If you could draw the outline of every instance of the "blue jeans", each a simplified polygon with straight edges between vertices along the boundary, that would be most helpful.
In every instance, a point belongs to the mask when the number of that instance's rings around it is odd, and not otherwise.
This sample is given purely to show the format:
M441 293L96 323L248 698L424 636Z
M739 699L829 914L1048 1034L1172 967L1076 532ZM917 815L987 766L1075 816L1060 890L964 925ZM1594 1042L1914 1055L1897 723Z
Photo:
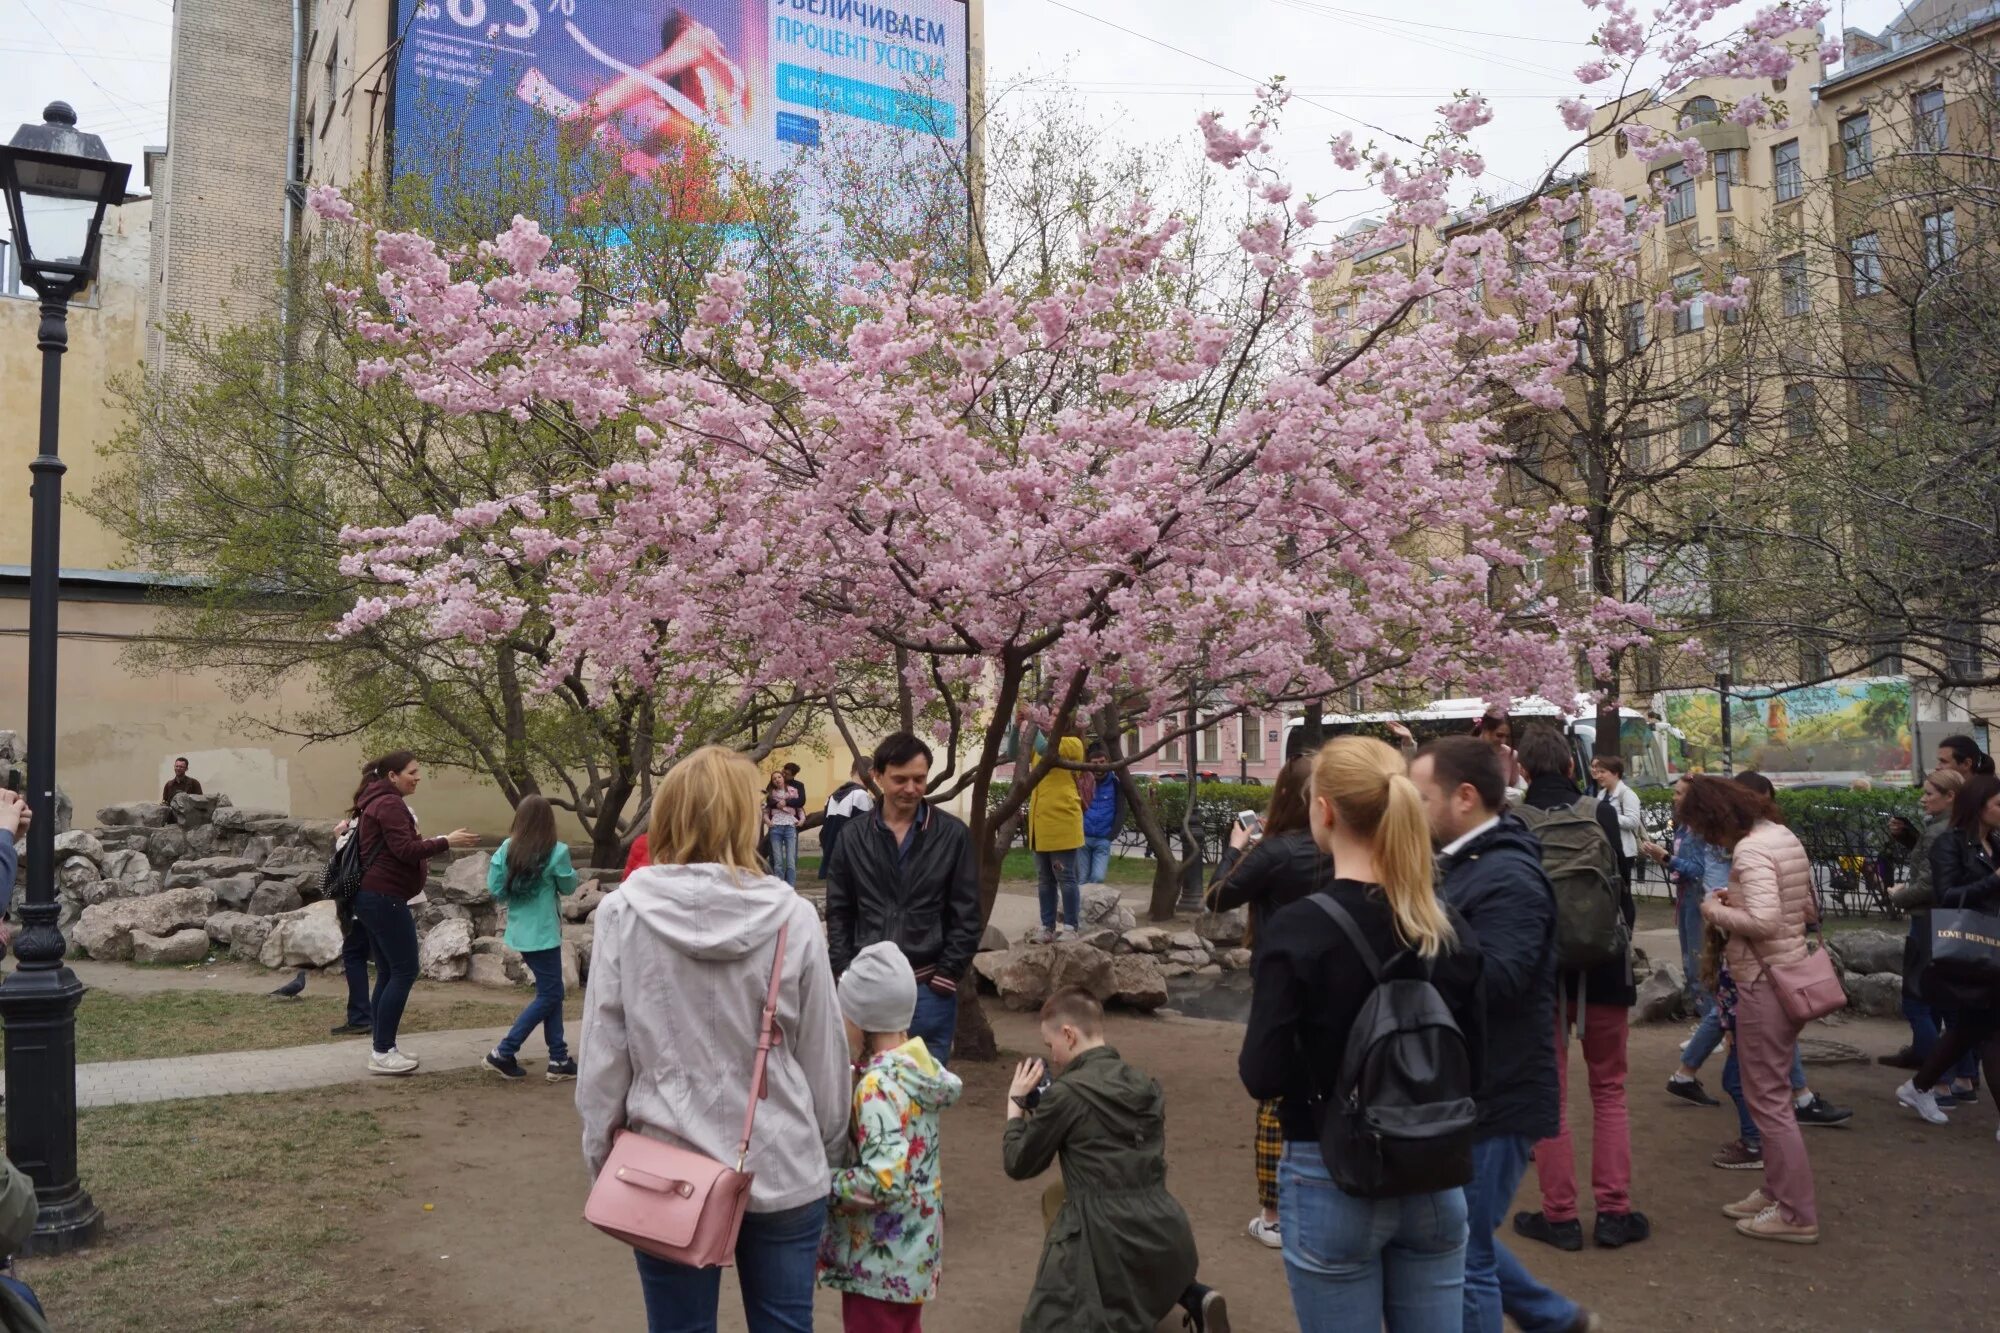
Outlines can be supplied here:
M798 859L798 829L792 825L773 825L769 831L773 874L796 887Z
M1111 857L1112 843L1110 839L1086 837L1084 846L1079 855L1078 879L1080 883L1098 884L1106 882Z
M744 1219L734 1255L749 1333L812 1333L817 1253L827 1211L824 1198L793 1209L772 1213L748 1213ZM721 1268L693 1269L635 1251L647 1314L647 1333L714 1333L717 1327Z
M1910 1026L1912 1035L1911 1050L1919 1064L1928 1058L1940 1035L1937 1014L1929 1003L1905 994L1901 1001L1902 1012Z
M525 952L520 956L534 977L535 993L497 1048L498 1053L505 1058L514 1058L537 1026L543 1027L551 1062L561 1062L569 1057L564 1035L562 1008L565 994L561 974L561 952L559 948Z
M1733 1045L1723 1068L1722 1087L1734 1104L1739 1117L1739 1136L1746 1145L1754 1148L1761 1145L1761 1135L1752 1118L1743 1095L1737 1058ZM1795 1045L1789 1082L1795 1094L1807 1087L1800 1048Z
M347 1006L345 1022L348 1026L372 1026L369 971L368 967L371 948L368 933L349 912L341 922L343 933L342 964L347 990Z
M383 1054L395 1048L401 1018L419 969L418 941L413 917L406 902L384 894L364 890L356 894L354 906L356 918L367 934L377 970L371 1006L374 1050Z
M36 1313L46 1315L37 1296L22 1280L10 1274L0 1274L0 1284L4 1284L7 1288L33 1308Z
M1967 1083L1977 1088L1979 1073L1979 1043L1975 1044L1949 1072L1948 1077L1952 1084ZM1963 1021L1961 1015L1952 1010L1940 1010L1938 1013L1940 1032L1948 1030Z
M958 997L941 995L928 985L918 985L915 1010L909 1028L910 1036L922 1038L930 1055L942 1066L948 1062L954 1038L958 1009Z
M1503 1333L1503 1311L1525 1333L1568 1329L1578 1317L1578 1305L1539 1283L1495 1236L1507 1222L1512 1200L1533 1153L1534 1141L1524 1136L1498 1135L1473 1145L1474 1178L1465 1190L1469 1233L1466 1251L1463 1302L1463 1333Z
M1682 1062L1691 1069L1699 1070L1721 1042L1724 1032L1720 1008L1710 1001L1696 1029L1682 1055Z
M1677 906L1676 920L1683 965L1684 991L1702 1019L1706 1021L1715 1008L1714 999L1700 984L1700 955L1703 936L1703 924L1700 914L1701 890L1697 888L1680 890ZM1698 1068L1701 1062L1691 1058L1686 1061L1690 1066ZM1712 1050L1715 1043L1711 1040L1708 1049Z
M1389 1333L1461 1333L1464 1317L1463 1290L1467 1240L1466 1194L1460 1189L1381 1200L1354 1198L1335 1185L1315 1142L1286 1142L1279 1164L1279 1206L1284 1261L1293 1305L1301 1333L1346 1333L1383 1328Z
M1077 876L1078 853L1076 849L1035 853L1041 925L1045 928L1053 928L1057 923L1057 907L1059 894L1063 923L1073 928L1080 924L1080 894Z

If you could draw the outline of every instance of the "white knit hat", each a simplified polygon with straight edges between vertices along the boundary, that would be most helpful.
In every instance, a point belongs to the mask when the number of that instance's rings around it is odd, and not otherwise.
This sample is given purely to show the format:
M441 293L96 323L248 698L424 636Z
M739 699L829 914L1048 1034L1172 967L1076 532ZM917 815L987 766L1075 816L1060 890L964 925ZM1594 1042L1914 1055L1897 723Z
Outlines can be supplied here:
M882 940L859 951L838 982L838 1000L845 1017L866 1033L890 1033L906 1031L913 1018L918 991L912 966L894 943Z

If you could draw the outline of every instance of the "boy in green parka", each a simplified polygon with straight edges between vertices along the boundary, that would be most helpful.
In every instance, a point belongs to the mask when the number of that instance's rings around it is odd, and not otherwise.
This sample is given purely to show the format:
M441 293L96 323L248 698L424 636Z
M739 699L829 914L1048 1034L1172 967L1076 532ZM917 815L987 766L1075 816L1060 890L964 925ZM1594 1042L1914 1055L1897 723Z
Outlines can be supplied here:
M1004 1169L1012 1179L1031 1179L1060 1157L1062 1197L1049 1225L1038 1273L1020 1324L1024 1333L1066 1328L1105 1333L1149 1333L1176 1304L1183 1306L1196 1333L1230 1333L1223 1295L1194 1281L1199 1260L1187 1215L1165 1187L1164 1096L1156 1081L1127 1064L1103 1041L1103 1008L1087 991L1071 987L1054 994L1040 1012L1041 1034L1057 1076L1037 1097L1045 1062L1034 1059L1021 1062L1010 1089L1004 1145Z

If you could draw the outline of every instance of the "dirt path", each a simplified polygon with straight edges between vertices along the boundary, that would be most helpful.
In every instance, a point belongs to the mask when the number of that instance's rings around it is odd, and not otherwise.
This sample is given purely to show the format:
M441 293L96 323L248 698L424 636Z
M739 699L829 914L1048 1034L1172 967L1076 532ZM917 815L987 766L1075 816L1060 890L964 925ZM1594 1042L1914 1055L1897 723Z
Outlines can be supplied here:
M165 993L211 993L264 995L294 977L294 969L272 971L252 964L222 961L195 966L149 966L78 959L69 961L70 968L88 988L124 995L143 995ZM409 999L410 1005L434 1005L468 1001L508 1004L527 994L526 989L500 989L464 983L416 982ZM331 969L309 972L306 994L345 997L345 983L337 965Z
M1992 1105L1958 1111L1951 1126L1933 1131L1892 1105L1895 1074L1866 1064L1813 1067L1814 1087L1860 1109L1850 1129L1808 1131L1827 1237L1817 1249L1758 1246L1735 1237L1716 1209L1747 1191L1756 1179L1711 1169L1708 1154L1734 1131L1732 1114L1674 1103L1659 1090L1682 1030L1657 1026L1634 1033L1632 1110L1637 1205L1653 1219L1654 1239L1631 1249L1567 1255L1522 1243L1527 1264L1606 1316L1611 1329L1701 1328L1828 1333L1882 1329L1986 1329L2000 1289L2000 1232L1991 1224L2000 1178ZM366 1275L343 1312L358 1326L396 1330L636 1329L643 1325L631 1255L579 1221L586 1190L571 1099L563 1087L472 1084L457 1076L415 1107L384 1111L402 1186L336 1266ZM1194 1218L1207 1281L1226 1288L1239 1330L1293 1328L1280 1258L1242 1234L1255 1205L1250 1156L1251 1116L1233 1074L1241 1028L1219 1022L1116 1018L1111 1039L1167 1087L1174 1190ZM925 1322L940 1333L1012 1333L1039 1251L1039 1185L1007 1181L999 1167L1004 1075L999 1065L967 1067L967 1097L945 1120L948 1225L943 1290ZM1876 1054L1896 1043L1897 1028L1883 1022L1847 1025L1832 1035ZM994 1015L1003 1044L1023 1051L1034 1038L1022 1015ZM724 1296L724 1329L742 1328L734 1295ZM837 1303L821 1295L821 1327L837 1328ZM1517 1206L1537 1206L1532 1172Z

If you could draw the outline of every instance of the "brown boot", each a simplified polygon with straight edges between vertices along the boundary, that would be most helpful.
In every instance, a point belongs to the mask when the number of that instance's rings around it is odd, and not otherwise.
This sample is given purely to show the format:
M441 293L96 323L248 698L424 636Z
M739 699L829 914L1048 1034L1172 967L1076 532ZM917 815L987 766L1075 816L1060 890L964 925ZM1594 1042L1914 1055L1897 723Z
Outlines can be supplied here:
M1753 1219L1765 1210L1772 1207L1775 1201L1760 1188L1741 1201L1725 1205L1721 1210L1724 1216L1733 1219Z
M1752 1238L1798 1244L1816 1244L1820 1238L1818 1225L1806 1226L1785 1221L1778 1207L1774 1205L1765 1209L1753 1218L1738 1220L1737 1229L1739 1233Z

